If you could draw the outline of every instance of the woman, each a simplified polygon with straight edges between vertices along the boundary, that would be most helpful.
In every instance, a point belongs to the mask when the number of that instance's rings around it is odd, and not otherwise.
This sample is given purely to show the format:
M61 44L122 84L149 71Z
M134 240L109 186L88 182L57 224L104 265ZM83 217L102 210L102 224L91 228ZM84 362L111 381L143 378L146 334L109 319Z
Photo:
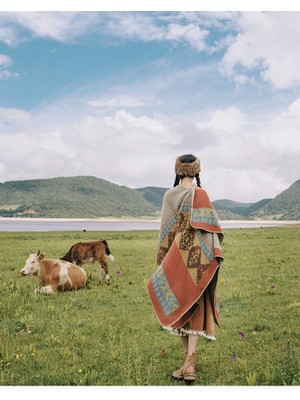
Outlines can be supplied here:
M171 333L180 336L185 354L185 361L181 368L172 373L172 378L190 383L195 380L196 352L199 335L211 340L215 340L214 324L219 325L219 319L216 303L216 289L219 267L223 260L220 244L223 239L223 233L218 221L216 213L206 192L201 188L199 175L200 171L200 160L194 156L189 154L176 158L175 171L176 175L174 187L166 192L163 201L161 225L158 243L157 263L158 268L149 280L148 289L151 301L161 325ZM195 177L197 186L193 184Z

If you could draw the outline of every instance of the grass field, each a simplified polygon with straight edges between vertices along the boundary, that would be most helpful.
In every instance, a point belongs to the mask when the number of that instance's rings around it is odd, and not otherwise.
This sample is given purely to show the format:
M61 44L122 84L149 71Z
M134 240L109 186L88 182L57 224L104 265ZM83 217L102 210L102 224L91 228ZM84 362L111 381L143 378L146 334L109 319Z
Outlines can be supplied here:
M170 373L181 365L183 356L179 338L170 335L161 329L150 303L146 287L147 281L155 269L157 232L153 231L137 232L66 232L44 233L0 233L1 246L0 251L1 270L0 293L0 383L5 386L46 385L117 386L121 385L180 386L185 384L169 380ZM213 386L300 385L300 332L299 328L300 314L299 274L300 226L256 229L226 229L222 248L226 258L219 275L218 296L221 320L221 329L216 328L217 342L209 342L200 337L198 352L198 368L196 385ZM48 296L33 294L37 283L35 277L22 277L19 271L24 266L28 251L35 252L40 249L50 258L56 258L63 255L74 242L107 239L116 263L109 262L112 285L98 285L99 270L97 265L87 265L88 283L85 289ZM120 266L123 272L118 275Z

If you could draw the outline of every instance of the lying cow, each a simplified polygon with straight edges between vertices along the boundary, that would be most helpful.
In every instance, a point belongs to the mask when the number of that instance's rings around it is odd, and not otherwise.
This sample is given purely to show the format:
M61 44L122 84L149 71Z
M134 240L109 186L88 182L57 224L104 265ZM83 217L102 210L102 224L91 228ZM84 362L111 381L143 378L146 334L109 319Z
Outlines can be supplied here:
M58 291L67 291L84 287L87 281L87 275L83 268L77 265L61 260L45 259L45 255L39 252L36 254L30 254L23 269L21 271L21 275L35 275L42 286L34 291L37 293L52 294Z
M93 263L97 260L100 264L100 272L99 283L102 283L102 277L103 273L105 274L107 286L110 284L110 278L108 272L108 265L105 259L106 255L111 261L114 261L114 257L110 252L107 241L105 240L100 241L86 242L81 242L74 244L64 256L60 258L60 259L82 266L83 264L88 262Z

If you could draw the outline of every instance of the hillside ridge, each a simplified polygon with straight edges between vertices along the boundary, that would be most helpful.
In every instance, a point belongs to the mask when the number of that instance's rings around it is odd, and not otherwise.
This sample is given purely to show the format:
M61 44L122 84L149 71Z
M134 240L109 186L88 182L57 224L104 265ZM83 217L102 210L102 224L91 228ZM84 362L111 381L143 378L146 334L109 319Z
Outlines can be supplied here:
M76 218L118 217L159 217L166 188L151 186L137 189L133 189L113 183L103 179L90 176L76 176L72 177L59 177L43 179L36 179L13 181L8 181L0 184L0 217L23 217ZM212 201L220 219L226 220L239 219L299 220L300 220L300 180L297 180L288 188L277 195L274 199L270 198L264 199L254 203L242 203L227 199Z
M125 216L140 217L146 215L154 216L157 211L156 207L144 199L141 193L127 187L118 185L102 179L89 176L77 176L75 177L60 177L54 178L6 182L0 184L0 215L4 216L35 217L93 218L100 217L121 217Z

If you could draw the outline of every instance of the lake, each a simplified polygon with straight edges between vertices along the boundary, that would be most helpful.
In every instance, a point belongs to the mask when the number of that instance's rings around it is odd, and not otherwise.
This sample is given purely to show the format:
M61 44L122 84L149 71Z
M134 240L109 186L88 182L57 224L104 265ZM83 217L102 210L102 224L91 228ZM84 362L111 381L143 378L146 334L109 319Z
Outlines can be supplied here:
M44 219L40 220L32 219L20 219L0 218L0 232L36 232L59 231L125 231L148 230L159 230L160 225L160 221L108 221L90 220ZM297 223L294 221L220 221L221 225L223 229L240 228L255 228L282 225L284 224Z

